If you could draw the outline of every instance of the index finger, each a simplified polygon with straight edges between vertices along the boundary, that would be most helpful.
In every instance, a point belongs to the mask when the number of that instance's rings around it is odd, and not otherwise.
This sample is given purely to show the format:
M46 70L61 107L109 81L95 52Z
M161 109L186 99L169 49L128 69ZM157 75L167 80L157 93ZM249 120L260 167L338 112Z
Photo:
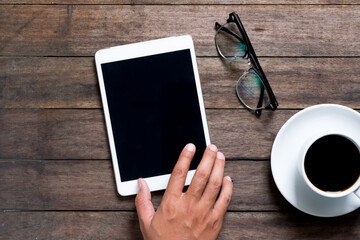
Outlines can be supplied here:
M195 149L196 149L194 144L188 143L182 151L176 164L173 170L166 190L164 195L166 195L170 193L173 194L177 195L181 195L183 190L186 178L190 165L195 153Z

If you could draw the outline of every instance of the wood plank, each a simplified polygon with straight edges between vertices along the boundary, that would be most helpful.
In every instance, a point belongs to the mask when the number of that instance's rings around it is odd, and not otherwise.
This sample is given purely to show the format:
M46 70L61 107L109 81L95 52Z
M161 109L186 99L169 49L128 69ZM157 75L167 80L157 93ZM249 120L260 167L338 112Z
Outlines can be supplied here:
M156 4L167 4L171 5L188 4L209 4L209 2L205 0L181 0L177 1L155 0L150 1L144 0L63 0L33 0L29 1L25 0L0 0L0 3L7 4L99 4L104 5L108 4L117 5L126 4L130 4L134 5L139 4L151 5ZM223 1L219 0L215 0L210 2L213 5L221 4L222 5L227 4L232 5L247 4L259 5L257 4L298 4L296 5L305 4L358 4L358 1L354 0L255 0L225 0Z
M360 31L360 27L357 23L360 15L360 5L332 5L328 6L314 5L248 5L226 6L219 7L215 5L174 6L168 5L151 6L147 5L122 5L116 6L82 5L0 5L0 55L5 56L93 56L98 49L129 43L176 35L189 34L193 36L198 56L218 56L214 44L214 21L225 22L230 12L234 11L238 12L241 18L256 51L258 56L360 56L360 50L358 38Z
M297 212L293 212L289 213L227 213L225 218L224 227L219 239L308 239L359 239L360 235L360 229L359 225L360 219L358 212L356 213L337 218L317 218Z
M27 210L135 210L134 203L135 196L125 197L119 196L116 192L115 182L111 160L93 161L87 160L44 160L40 161L18 160L1 160L0 165L0 210L14 210L18 209ZM269 161L226 161L225 174L232 177L234 184L234 191L229 210L251 210L255 211L264 210L281 210L290 209L289 205L277 189L271 175ZM152 192L152 202L157 207L161 201L164 191Z
M110 157L106 132L105 129L104 118L102 110L79 111L67 110L19 110L0 110L0 150L1 148L0 158L6 158L59 159L109 159Z
M46 212L0 212L0 238L3 239L57 239L61 240L72 239L122 239L126 240L141 239L141 234L136 213L132 212Z
M109 159L110 157L102 109L84 110L78 109L74 110L68 109L63 110L49 109L0 109L0 159ZM250 158L254 159L263 158L269 159L272 144L279 129L297 110L286 111L280 110L274 111L264 111L261 117L257 118L254 114L246 110L207 109L207 116L211 141L218 146L228 158Z
M62 108L87 108L102 107L100 100L100 94L94 60L94 58L4 58L0 57L0 108L51 108L55 107Z
M9 110L0 109L0 159L110 159L107 137L102 109L89 110L64 110L42 109L37 110L15 109ZM229 159L269 159L272 145L277 133L281 127L298 110L290 110L264 111L260 119L246 110L207 109L207 116L211 141L219 147Z
M50 58L33 57L27 58L17 57L13 58L0 57L0 108L102 108L93 57L75 58L70 57ZM335 103L344 105L354 108L360 108L360 71L358 58L261 58L260 61L265 71L277 98L281 108L303 108L320 103ZM234 89L237 80L248 67L245 61L233 64L222 61L220 57L214 58L197 58L206 108L243 108L238 99Z
M142 239L138 224L138 220L135 212L0 212L0 238L7 239L125 239ZM317 218L297 213L244 213L232 212L226 214L223 228L218 239L311 239L359 239L360 235L360 216L356 213L336 218Z

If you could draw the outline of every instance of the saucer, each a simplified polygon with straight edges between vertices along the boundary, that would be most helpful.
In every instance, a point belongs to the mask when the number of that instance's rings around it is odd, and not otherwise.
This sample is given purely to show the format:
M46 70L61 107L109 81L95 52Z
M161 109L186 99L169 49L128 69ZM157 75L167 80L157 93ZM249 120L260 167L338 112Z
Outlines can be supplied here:
M355 141L360 142L360 114L352 109L340 105L330 104L322 104L307 108L297 113L286 122L279 131L273 144L271 155L271 168L274 180L279 190L286 200L298 209L311 215L322 217L333 217L346 214L360 207L360 199L353 193L341 198L328 198L319 195L312 191L301 176L299 170L299 155L302 146L309 137L320 132L338 132L352 137Z

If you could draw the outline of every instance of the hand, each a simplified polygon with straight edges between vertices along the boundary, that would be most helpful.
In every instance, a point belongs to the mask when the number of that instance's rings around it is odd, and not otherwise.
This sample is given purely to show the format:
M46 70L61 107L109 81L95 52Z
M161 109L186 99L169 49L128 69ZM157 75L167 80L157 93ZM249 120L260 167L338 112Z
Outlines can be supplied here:
M223 219L232 196L233 185L230 177L223 177L225 162L225 158L223 154L217 150L216 145L209 145L206 150L187 191L183 193L184 185L188 170L195 153L195 146L188 143L181 153L171 175L168 186L165 192L161 203L156 212L151 202L151 196L147 183L142 179L138 179L139 188L139 192L136 198L135 203L139 219L141 231L145 240L178 239L205 239L207 240L216 239L221 229L223 223Z

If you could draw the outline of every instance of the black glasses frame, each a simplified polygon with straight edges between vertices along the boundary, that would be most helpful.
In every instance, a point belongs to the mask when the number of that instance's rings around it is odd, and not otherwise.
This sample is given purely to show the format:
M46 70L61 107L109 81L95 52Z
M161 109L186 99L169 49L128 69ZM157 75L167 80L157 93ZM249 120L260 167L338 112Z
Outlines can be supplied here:
M242 34L242 39L238 34L223 26L217 22L215 24L215 29L218 30L220 29L230 34L246 45L246 54L241 58L249 60L253 67L251 67L247 72L254 72L259 78L262 82L265 88L261 89L261 93L258 104L259 109L255 110L255 114L259 116L261 115L261 110L264 95L264 91L266 90L269 96L269 101L270 101L268 105L263 108L267 109L276 110L278 106L278 103L274 94L258 60L249 38L244 28L238 15L234 12L229 14L229 18L226 23L230 23L232 22L236 24L240 33ZM244 105L249 108L245 103ZM218 50L220 53L219 49Z

